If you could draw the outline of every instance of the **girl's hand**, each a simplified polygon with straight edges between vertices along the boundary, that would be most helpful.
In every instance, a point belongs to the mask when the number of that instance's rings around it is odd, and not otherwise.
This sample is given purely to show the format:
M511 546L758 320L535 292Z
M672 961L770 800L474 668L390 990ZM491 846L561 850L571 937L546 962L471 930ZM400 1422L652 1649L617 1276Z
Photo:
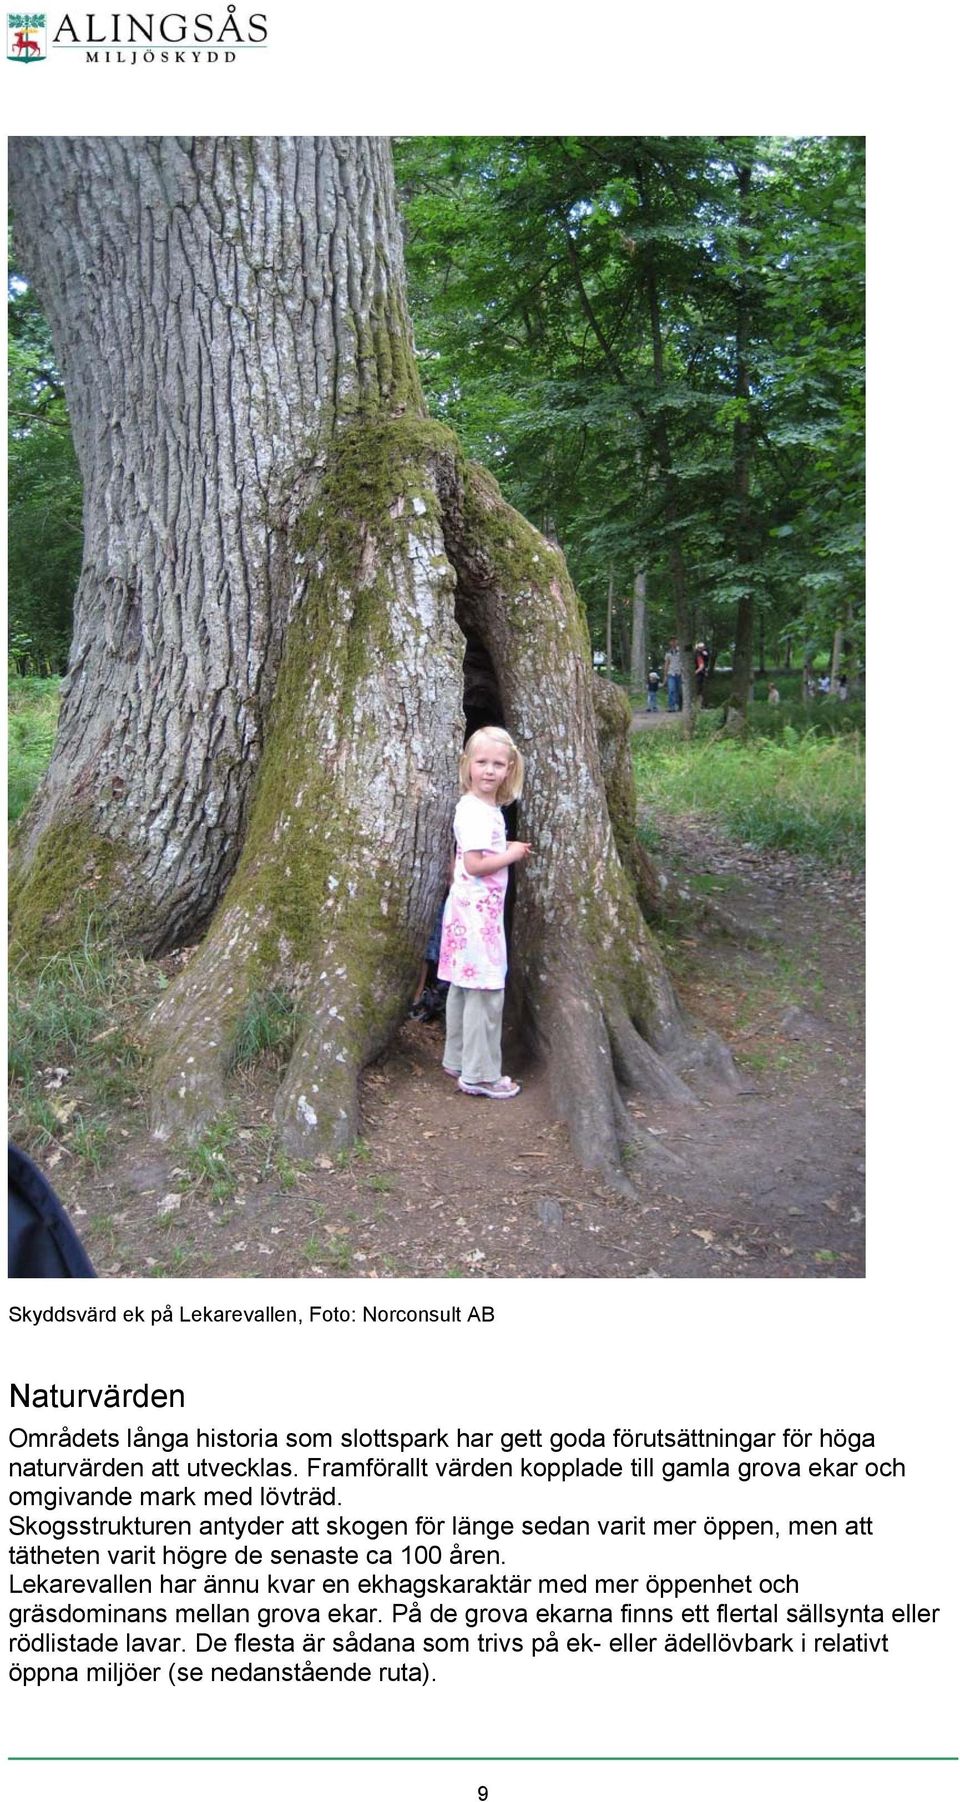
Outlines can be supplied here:
M532 852L532 845L522 841L513 841L509 844L507 852L510 862L517 862L525 860Z

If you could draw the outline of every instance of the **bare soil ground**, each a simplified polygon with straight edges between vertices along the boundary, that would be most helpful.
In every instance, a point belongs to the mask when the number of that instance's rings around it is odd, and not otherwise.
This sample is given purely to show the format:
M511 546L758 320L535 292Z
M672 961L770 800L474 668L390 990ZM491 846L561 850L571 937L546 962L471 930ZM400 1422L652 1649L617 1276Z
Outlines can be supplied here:
M238 1083L232 1114L203 1175L186 1153L151 1144L141 1109L118 1113L106 1163L95 1171L63 1151L50 1171L101 1274L118 1277L583 1277L618 1278L862 1276L864 1269L862 1046L863 897L861 880L792 856L736 846L694 818L662 822L664 861L690 886L770 937L749 945L691 928L667 940L671 969L687 1010L726 1038L743 1077L742 1093L689 1108L632 1103L641 1141L631 1171L637 1198L627 1202L584 1174L572 1160L565 1132L552 1116L544 1070L512 1069L524 1082L520 1098L500 1104L464 1097L441 1071L442 1028L410 1022L363 1081L363 1137L350 1157L295 1167L278 1152L269 1119L271 1072Z

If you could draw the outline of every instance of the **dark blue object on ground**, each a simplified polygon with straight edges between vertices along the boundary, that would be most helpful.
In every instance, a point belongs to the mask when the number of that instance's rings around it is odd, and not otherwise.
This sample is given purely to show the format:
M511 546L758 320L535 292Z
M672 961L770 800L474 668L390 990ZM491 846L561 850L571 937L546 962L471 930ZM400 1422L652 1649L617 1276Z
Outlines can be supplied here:
M45 1177L26 1155L10 1142L8 1149L8 1275L12 1278L94 1278L96 1273L62 1204Z

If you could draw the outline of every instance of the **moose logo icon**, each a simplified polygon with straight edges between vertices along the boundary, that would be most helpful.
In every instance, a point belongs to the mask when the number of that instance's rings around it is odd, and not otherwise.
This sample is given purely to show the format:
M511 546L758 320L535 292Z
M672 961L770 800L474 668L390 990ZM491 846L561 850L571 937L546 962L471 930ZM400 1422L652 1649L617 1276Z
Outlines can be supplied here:
M22 64L32 64L46 59L47 47L46 14L7 14L7 59Z

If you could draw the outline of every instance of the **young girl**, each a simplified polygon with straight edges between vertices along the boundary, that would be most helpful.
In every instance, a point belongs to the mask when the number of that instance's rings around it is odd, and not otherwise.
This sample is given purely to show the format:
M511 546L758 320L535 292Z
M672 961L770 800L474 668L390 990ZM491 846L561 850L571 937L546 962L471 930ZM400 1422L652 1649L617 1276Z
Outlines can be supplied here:
M527 858L532 847L518 840L508 845L501 809L521 795L524 760L506 730L490 726L473 734L463 750L459 768L461 796L454 815L456 850L454 877L444 910L439 977L450 982L446 1012L447 1033L442 1065L448 1074L456 1075L461 1092L496 1099L511 1098L519 1092L519 1084L502 1074L500 1040L507 961L503 916L509 865Z

